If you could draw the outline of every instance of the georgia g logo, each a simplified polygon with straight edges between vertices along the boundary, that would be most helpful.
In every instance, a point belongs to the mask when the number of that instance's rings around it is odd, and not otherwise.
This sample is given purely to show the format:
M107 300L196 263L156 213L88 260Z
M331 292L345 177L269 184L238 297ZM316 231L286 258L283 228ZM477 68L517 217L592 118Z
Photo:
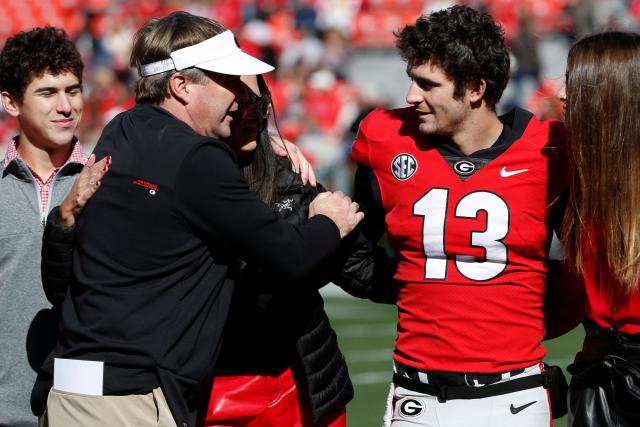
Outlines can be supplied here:
M420 415L424 409L423 403L417 400L411 398L407 398L400 401L399 414L403 417L412 418L416 417Z
M417 171L418 165L416 159L410 154L404 153L396 155L391 164L391 169L393 174L398 180L403 181L408 179Z
M465 160L463 160L456 162L453 166L453 167L457 174L464 176L467 176L472 174L475 172L476 168L475 164L469 161Z

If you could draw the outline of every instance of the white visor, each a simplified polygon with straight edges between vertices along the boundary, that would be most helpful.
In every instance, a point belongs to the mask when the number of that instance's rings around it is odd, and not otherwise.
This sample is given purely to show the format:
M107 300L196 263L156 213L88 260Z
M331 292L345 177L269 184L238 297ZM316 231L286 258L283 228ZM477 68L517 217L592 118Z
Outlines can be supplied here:
M272 71L274 67L245 53L237 46L233 33L228 30L220 34L194 45L174 51L170 54L171 58L140 66L139 71L141 76L148 76L172 70L180 71L187 68L194 67L218 73L230 75L257 75Z

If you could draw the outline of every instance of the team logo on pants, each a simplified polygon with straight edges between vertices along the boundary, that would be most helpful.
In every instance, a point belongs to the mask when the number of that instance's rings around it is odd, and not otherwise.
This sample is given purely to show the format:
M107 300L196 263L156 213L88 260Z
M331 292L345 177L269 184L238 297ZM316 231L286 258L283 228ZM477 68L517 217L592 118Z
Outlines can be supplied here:
M391 169L393 174L398 180L403 181L408 179L416 172L418 165L416 159L410 154L404 153L396 155L391 164Z
M399 407L399 412L400 416L408 418L413 418L418 416L422 413L424 409L424 405L422 402L412 398L406 398L398 401Z

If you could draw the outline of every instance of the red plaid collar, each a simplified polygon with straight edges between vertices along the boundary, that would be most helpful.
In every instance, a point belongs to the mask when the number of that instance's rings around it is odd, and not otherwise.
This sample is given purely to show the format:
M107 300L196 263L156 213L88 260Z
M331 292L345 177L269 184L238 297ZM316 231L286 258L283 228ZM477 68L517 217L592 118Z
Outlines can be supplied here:
M77 138L74 138L73 144L74 144L71 155L64 164L73 163L77 163L83 165L87 162L88 158L84 152Z
M65 165L69 163L76 163L84 165L88 159L83 150L77 138L74 137L72 153L65 163ZM19 158L17 150L19 136L17 136L12 139L7 148L4 159L4 169L6 170L10 163Z

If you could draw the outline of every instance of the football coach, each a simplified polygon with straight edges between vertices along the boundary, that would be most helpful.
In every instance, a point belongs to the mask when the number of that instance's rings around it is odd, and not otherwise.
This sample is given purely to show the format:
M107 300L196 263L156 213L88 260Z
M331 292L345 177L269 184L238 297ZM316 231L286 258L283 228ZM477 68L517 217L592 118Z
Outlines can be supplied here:
M321 193L310 206L310 220L303 226L291 226L260 201L243 180L233 153L221 139L230 137L233 122L241 119L239 106L247 95L239 75L254 75L272 71L272 67L240 51L232 33L216 22L181 11L146 23L136 35L130 60L141 76L136 88L136 106L113 119L105 128L95 149L96 158L112 155L111 171L102 181L101 189L87 205L77 225L72 284L62 307L61 335L56 349L44 365L33 392L33 409L47 426L194 426L199 391L209 392L203 380L212 372L231 296L234 261L239 258L291 283L313 273L363 217L355 203L341 193Z

